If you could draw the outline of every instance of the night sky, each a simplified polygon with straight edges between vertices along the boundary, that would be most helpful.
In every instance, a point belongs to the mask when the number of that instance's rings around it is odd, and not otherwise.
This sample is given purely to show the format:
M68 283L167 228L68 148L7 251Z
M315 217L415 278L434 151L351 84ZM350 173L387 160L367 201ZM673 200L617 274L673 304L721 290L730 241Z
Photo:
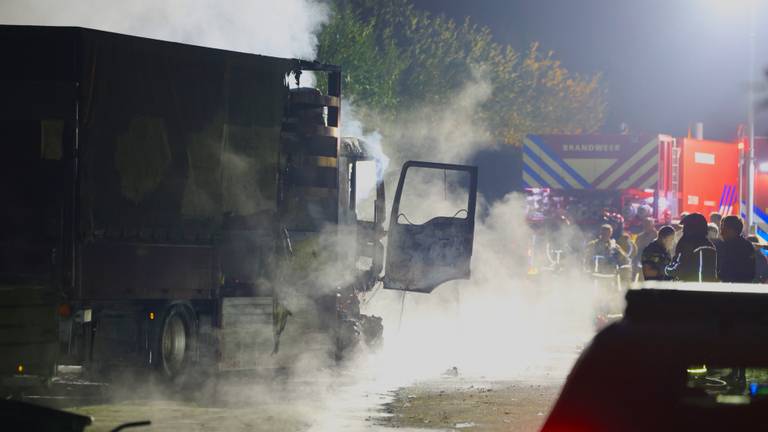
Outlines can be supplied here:
M444 14L460 20L469 15L478 24L489 26L498 42L510 44L519 49L539 40L543 49L552 50L569 70L582 73L602 72L607 83L609 108L603 132L617 132L621 122L628 123L632 131L684 135L692 122L703 121L705 137L715 139L733 139L739 123L746 123L749 52L749 1L756 2L756 75L765 84L764 71L768 65L768 28L760 28L768 19L768 0L464 0L414 0L418 8ZM768 111L758 112L756 134L768 134Z

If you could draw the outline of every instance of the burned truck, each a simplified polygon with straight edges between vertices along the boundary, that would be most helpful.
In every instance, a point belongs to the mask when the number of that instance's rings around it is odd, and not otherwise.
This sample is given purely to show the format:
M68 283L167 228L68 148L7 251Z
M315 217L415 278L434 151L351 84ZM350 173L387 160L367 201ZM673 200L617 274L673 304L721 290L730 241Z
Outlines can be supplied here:
M174 380L191 370L224 370L279 366L314 349L336 355L361 341L373 343L381 334L380 319L360 313L359 296L381 283L385 288L428 293L445 280L468 278L474 231L477 173L475 167L410 161L402 168L387 229L384 185L379 175L367 200L359 199L364 165L378 164L375 155L362 139L340 137L342 76L340 67L308 61L267 57L77 28L21 26L0 26L4 68L0 71L0 141L2 145L0 192L0 368L2 376L15 383L52 377L58 365L80 365L87 371L107 371L123 367L154 369ZM402 208L419 172L460 178L465 194L459 212L433 215L422 223L412 223ZM311 72L317 88L298 86Z

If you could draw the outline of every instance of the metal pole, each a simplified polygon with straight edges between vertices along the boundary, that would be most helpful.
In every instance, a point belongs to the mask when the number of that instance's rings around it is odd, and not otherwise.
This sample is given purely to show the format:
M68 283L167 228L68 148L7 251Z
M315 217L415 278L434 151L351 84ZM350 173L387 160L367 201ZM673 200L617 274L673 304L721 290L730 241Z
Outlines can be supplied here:
M756 223L754 213L755 185L755 142L754 131L755 127L754 98L755 76L756 26L755 20L756 12L756 0L750 0L749 5L749 63L748 100L748 127L749 145L748 168L748 206L747 213L749 232L752 232Z
M744 203L744 164L745 160L743 144L744 145L743 131L739 134L738 165L738 196L739 214L736 216L746 215L746 211Z

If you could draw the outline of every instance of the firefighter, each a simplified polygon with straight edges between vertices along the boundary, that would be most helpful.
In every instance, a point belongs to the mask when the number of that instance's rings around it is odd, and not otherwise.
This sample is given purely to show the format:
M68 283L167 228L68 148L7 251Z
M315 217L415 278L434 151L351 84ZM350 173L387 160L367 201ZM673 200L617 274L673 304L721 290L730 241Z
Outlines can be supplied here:
M602 213L601 218L602 223L611 226L612 231L611 238L618 239L623 233L623 229L625 221L623 217L619 214L615 212L608 209L604 209Z
M721 224L721 235L723 239L722 245L718 252L718 275L720 280L724 282L734 282L751 283L755 278L755 250L753 244L742 236L744 226L742 220L738 216L730 215L722 219Z
M586 245L585 268L590 272L602 274L615 274L618 267L629 263L629 259L627 255L612 237L613 233L613 228L610 224L605 224L600 227L598 238L591 241Z
M755 246L755 283L766 283L768 280L768 259L764 253L763 254L765 244L761 243L759 236L750 236L746 238Z
M718 212L711 212L709 216L709 222L719 227L721 223L722 219L722 215Z
M720 230L718 225L714 223L710 222L708 225L708 238L713 244L718 251L721 247L723 242L720 236Z
M627 284L632 281L634 274L632 264L638 254L638 250L636 245L632 240L628 233L624 233L617 239L617 244L625 254L628 262L619 265L619 271L621 278L623 284Z
M636 239L637 253L633 262L634 269L638 272L642 272L642 254L646 247L657 239L658 235L655 225L654 218L648 217L643 220L643 229Z
M665 268L671 263L671 250L673 249L675 237L675 231L673 227L667 225L662 227L658 232L656 239L646 246L643 250L641 260L642 268L642 272L644 280L669 280L669 278L665 273Z
M559 271L563 269L562 261L566 259L571 252L572 246L569 242L571 236L570 229L570 222L564 214L557 214L547 220L545 228L546 254L552 270Z
M665 270L665 274L672 279L683 281L713 282L718 280L717 271L717 252L712 242L707 239L707 219L699 213L692 213L685 216L681 222L683 226L682 235L675 248L673 260Z

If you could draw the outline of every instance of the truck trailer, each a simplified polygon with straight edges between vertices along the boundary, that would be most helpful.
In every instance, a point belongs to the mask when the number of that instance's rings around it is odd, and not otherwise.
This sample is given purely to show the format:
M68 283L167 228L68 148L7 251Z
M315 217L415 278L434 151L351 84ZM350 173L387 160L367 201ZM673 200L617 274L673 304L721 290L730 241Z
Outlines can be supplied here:
M381 319L360 313L359 297L379 283L390 289L428 293L445 280L468 278L474 231L477 173L476 167L413 161L403 165L387 229L384 183L377 180L370 209L361 210L357 187L362 165L378 163L363 139L341 137L341 67L309 61L261 56L70 27L0 26L4 68L0 72L0 140L2 147L0 193L4 209L0 216L0 366L3 383L20 384L50 380L59 365L81 365L86 371L107 374L122 367L153 369L174 382L194 372L285 366L307 352L335 357L359 343L375 343L381 334ZM412 225L400 205L419 171L462 177L466 192L462 212L436 216ZM318 88L300 87L301 74L314 73Z

